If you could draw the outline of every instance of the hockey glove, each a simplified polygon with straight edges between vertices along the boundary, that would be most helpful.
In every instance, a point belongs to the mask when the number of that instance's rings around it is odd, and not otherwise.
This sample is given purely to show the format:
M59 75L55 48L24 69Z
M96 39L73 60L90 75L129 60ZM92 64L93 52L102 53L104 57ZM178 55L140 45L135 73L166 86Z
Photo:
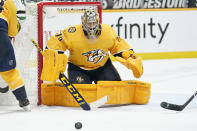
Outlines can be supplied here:
M44 58L43 67L41 75L41 80L50 81L54 82L55 81L59 79L59 76L60 72L64 72L66 68L67 60L67 56L64 54L58 54L58 52L54 50L48 49L47 48L44 52Z
M127 68L132 70L133 72L134 77L139 78L140 78L143 73L143 71L142 58L140 56L136 57L133 52L134 51L130 50L128 51L122 52L121 57L120 56L116 56L115 59L127 67Z

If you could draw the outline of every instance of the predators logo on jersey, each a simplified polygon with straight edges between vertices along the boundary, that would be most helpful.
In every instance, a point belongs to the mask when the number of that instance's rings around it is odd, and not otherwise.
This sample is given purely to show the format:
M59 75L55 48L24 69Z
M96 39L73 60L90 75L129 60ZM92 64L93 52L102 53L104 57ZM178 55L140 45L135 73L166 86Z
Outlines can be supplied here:
M97 49L96 50L92 50L85 53L83 53L81 54L87 57L87 61L92 62L95 64L99 63L106 55L107 57L107 55L103 50Z
M74 27L70 27L68 30L69 33L74 33L76 30L76 28Z

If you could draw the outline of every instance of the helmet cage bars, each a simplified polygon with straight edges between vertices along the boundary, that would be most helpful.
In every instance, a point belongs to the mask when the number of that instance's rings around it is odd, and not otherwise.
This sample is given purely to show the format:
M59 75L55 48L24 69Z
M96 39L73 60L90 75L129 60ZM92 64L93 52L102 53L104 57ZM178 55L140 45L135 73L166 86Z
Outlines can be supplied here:
M98 33L99 27L99 15L96 9L95 9L91 7L92 8L87 9L84 13L82 17L82 21L83 29L87 34L88 39L95 39Z

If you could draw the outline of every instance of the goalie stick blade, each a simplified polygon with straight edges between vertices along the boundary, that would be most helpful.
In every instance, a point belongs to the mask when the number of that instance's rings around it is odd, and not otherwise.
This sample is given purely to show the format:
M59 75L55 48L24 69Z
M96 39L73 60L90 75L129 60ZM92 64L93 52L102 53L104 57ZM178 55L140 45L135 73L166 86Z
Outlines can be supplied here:
M9 91L9 87L7 86L3 88L0 87L0 93L7 93Z
M105 96L101 98L94 102L90 103L90 108L93 109L99 108L99 107L104 105L108 100L108 96Z
M166 109L177 111L182 111L183 109L182 105L178 105L165 102L161 102L160 106Z

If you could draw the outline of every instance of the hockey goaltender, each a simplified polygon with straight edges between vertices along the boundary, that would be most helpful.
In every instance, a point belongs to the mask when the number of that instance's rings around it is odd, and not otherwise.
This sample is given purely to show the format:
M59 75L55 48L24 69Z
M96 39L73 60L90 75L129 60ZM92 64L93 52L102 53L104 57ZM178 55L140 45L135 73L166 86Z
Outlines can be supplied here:
M122 81L119 74L113 65L110 59L109 54L113 55L115 59L124 65L129 69L131 69L135 78L140 78L143 73L142 57L136 55L133 50L127 42L123 39L117 36L114 30L111 26L104 24L99 24L99 14L95 8L91 7L85 11L82 17L82 24L77 25L69 27L57 34L51 37L47 43L47 46L44 52L44 62L41 77L42 81L49 81L42 84L42 104L49 105L69 106L78 107L79 105L73 98L65 88L63 88L63 85L57 81L59 77L59 72L65 72L66 68L66 65L68 65L68 77L70 81L87 101L89 103L93 102L104 96L108 96L108 102L105 104L148 104L150 97L150 90L152 84L135 80L126 80ZM69 49L69 54L68 61L66 56L63 52Z

